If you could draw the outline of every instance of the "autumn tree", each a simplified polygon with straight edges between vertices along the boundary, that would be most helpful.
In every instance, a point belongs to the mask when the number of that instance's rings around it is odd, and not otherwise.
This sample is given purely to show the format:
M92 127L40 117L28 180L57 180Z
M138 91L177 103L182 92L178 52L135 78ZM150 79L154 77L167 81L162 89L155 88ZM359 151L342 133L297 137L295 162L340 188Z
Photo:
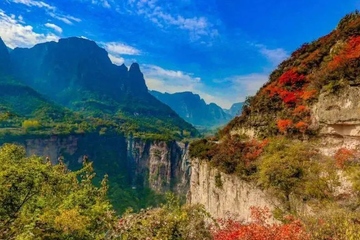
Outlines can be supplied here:
M104 239L107 232L111 230L113 219L113 215L110 204L106 198L107 185L105 178L100 187L96 187L91 183L94 174L91 163L85 161L82 169L72 172L68 170L62 161L57 165L51 165L49 160L44 162L41 158L35 156L26 157L24 148L16 145L6 144L0 148L0 239Z
M144 239L179 240L183 239L185 240L212 239L208 226L208 223L212 220L202 206L196 205L191 206L187 205L181 206L178 198L172 194L167 194L167 203L159 208L149 209L143 210L139 213L126 212L119 221L116 227L116 235L120 239L127 240Z

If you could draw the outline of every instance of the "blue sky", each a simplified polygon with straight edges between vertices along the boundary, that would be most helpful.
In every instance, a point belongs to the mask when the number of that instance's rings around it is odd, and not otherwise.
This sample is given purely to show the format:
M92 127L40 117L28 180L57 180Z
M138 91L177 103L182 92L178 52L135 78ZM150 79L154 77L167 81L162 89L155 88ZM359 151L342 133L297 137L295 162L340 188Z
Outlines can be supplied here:
M232 103L244 100L246 96L254 94L267 79L270 72L293 51L306 42L310 42L334 29L341 18L346 14L360 8L360 0L303 0L299 1L279 0L121 0L0 0L0 35L9 47L30 47L37 43L47 41L55 41L60 38L75 36L84 37L95 41L109 52L110 59L117 64L124 63L128 66L135 61L140 64L149 88L163 92L191 91L198 94L208 102L214 102L227 109Z

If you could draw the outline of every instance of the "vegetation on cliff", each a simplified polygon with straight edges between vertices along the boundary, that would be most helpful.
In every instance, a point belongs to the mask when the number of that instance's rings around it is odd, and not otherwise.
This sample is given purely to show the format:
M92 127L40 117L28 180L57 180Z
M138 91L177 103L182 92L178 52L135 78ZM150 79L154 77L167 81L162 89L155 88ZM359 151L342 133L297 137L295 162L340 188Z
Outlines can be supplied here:
M113 224L113 212L110 204L106 197L107 185L105 176L99 188L92 185L92 179L94 175L91 164L85 161L82 169L73 172L68 170L62 162L57 165L53 165L49 162L43 162L41 158L35 156L26 158L24 148L15 145L5 144L0 148L0 239L102 239Z
M291 57L280 64L271 74L268 81L257 93L254 97L248 98L243 109L241 116L235 117L230 123L222 132L226 134L233 130L241 128L253 128L259 137L268 137L280 134L295 137L311 136L316 135L316 126L313 126L311 120L311 107L317 100L319 93L331 93L335 94L347 85L356 86L360 84L359 79L360 53L359 55L360 43L360 16L359 12L354 12L344 17L339 23L336 29L327 35L312 42L302 45L299 49L292 53Z
M360 71L360 12L355 12L348 15L341 20L336 29L329 34L309 44L305 44L296 51L271 74L268 82L260 89L256 95L247 99L242 114L231 121L216 137L199 140L192 143L190 149L191 156L206 161L224 173L236 175L243 180L252 182L258 187L269 193L282 204L273 212L273 216L284 224L288 223L286 215L293 214L301 223L301 231L308 232L301 239L358 239L360 235L358 224L360 218L359 205L359 177L360 167L358 150L343 148L335 150L334 156L324 156L319 149L318 136L318 125L313 123L312 108L317 101L320 94L335 96L347 86L358 87ZM279 239L272 235L277 227L246 224L237 222L225 223L217 239L264 239L264 235L271 239ZM287 236L280 239L298 239ZM308 210L300 210L304 205Z

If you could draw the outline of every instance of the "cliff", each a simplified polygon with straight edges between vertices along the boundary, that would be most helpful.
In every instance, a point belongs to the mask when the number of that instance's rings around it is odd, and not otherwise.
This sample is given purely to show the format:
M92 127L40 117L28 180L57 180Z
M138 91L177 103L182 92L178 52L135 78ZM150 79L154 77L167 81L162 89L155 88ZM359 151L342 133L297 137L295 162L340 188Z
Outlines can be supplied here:
M188 203L193 204L202 204L212 217L216 218L227 218L231 217L241 221L249 222L251 218L251 207L258 207L262 208L266 207L270 210L274 210L279 203L271 196L257 187L254 183L246 182L236 177L222 172L212 167L206 162L193 159L192 162L192 170L190 182L190 189L187 198Z
M327 35L302 46L292 54L290 58L281 63L269 76L269 81L260 88L256 95L246 100L241 114L233 119L225 128L220 131L219 137L205 139L192 143L190 150L193 165L190 191L188 201L192 203L201 203L215 217L225 218L228 211L238 216L239 220L248 220L250 206L267 207L272 210L279 207L282 211L304 217L309 217L309 211L314 215L325 215L332 211L340 211L347 214L354 211L350 206L355 206L359 195L358 180L360 148L360 80L360 13L356 12L345 16L339 23L336 29Z
M37 155L49 158L53 164L58 163L59 157L63 159L70 169L76 169L80 167L82 163L83 156L87 156L90 161L93 161L95 170L99 175L108 174L110 178L119 175L127 178L129 184L134 187L139 186L149 187L157 193L164 193L168 191L172 191L184 195L187 193L189 187L190 169L188 154L188 145L181 142L172 141L168 142L158 141L147 141L125 137L120 135L105 136L101 136L97 134L72 134L74 135L57 136L55 135L41 138L28 136L11 140L25 146L28 155Z

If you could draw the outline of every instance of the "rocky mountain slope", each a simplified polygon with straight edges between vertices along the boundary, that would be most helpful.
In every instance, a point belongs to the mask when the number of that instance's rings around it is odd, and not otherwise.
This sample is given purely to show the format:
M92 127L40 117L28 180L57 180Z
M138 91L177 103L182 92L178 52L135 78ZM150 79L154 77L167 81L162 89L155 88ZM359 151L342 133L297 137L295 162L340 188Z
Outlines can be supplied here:
M243 203L248 207L252 204L258 207L266 206L275 211L277 218L281 220L281 214L291 213L305 221L309 220L311 212L327 221L337 214L342 214L358 218L360 213L350 206L356 206L359 200L358 175L360 171L359 159L360 153L359 111L360 41L360 14L356 12L345 16L339 23L336 29L327 35L302 46L272 72L267 83L250 99L245 104L241 115L234 118L220 133L219 139L209 138L194 142L190 148L190 154L195 164L191 178L191 188L188 202L204 204L211 214L221 217L226 217L227 205L213 200L216 196L226 202ZM247 210L239 209L233 213L238 214L240 220L247 220L249 216ZM251 193L260 190L262 198L250 203ZM248 189L253 188L244 194L241 189Z
M204 100L200 98L200 96L191 92L182 92L170 94L168 93L163 93L156 91L151 91L149 92L159 100L169 106L186 121L200 128L203 127L209 128L219 126L225 124L231 120L233 116L229 113L227 113L220 107L214 103L206 104Z

